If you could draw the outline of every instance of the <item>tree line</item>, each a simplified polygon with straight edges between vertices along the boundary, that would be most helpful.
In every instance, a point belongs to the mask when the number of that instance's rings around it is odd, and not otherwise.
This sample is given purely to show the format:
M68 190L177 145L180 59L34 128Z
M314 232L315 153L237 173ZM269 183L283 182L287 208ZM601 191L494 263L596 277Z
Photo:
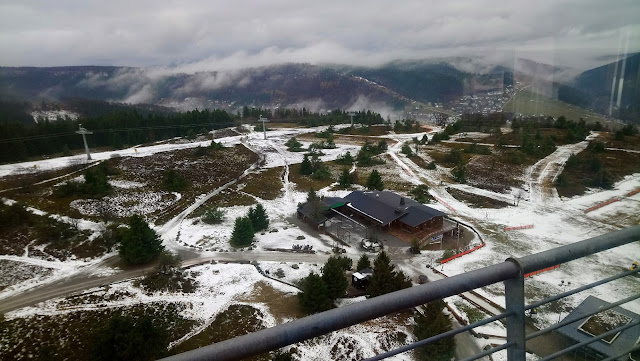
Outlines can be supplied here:
M113 149L120 149L124 147L178 137L196 138L195 136L212 130L237 125L244 121L255 122L261 114L272 120L280 120L294 122L304 126L315 126L350 122L350 117L345 111L335 110L325 114L296 109L280 108L274 110L263 108L246 108L235 114L219 109L196 109L184 112L163 112L153 109L147 110L132 106L128 109L124 104L114 108L112 112L88 112L97 116L84 116L76 120L65 117L52 121L41 119L36 123L30 123L27 118L31 115L14 111L10 103L0 103L0 159L1 163L23 161L32 158L55 154L70 155L72 150L81 150L83 146L82 138L75 133L80 125L93 132L87 139L90 147L107 147ZM378 124L384 121L380 114L369 111L355 112L354 122L365 124Z

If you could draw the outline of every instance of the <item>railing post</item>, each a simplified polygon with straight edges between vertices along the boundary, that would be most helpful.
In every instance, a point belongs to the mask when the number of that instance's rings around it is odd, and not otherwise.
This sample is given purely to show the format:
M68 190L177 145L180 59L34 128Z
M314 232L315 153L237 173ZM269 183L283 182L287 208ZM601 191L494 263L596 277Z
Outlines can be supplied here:
M517 276L513 278L504 281L505 289L505 294L506 312L511 314L506 319L507 337L507 341L514 344L507 349L507 361L518 361L526 359L525 322L524 284L524 275L521 266L517 260L510 258L506 260L515 263L518 267L519 271Z

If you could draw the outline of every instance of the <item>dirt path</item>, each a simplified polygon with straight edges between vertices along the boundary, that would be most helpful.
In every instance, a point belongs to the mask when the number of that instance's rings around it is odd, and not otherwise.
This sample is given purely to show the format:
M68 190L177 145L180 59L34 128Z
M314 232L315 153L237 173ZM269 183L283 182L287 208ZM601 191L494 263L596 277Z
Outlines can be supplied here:
M74 175L81 173L101 163L103 161L102 160L94 161L87 166L75 171L74 171L58 176L39 181L30 185L40 185L59 180L62 180ZM0 193L6 192L17 189L25 187L27 185L20 185L22 186L6 189L0 190Z
M552 153L546 157L538 161L525 172L525 183L529 189L530 201L534 204L551 203L557 199L554 184L555 180L562 171L567 160L573 154L577 154L588 147L590 136L588 139L578 143L560 146Z
M240 180L247 176L252 170L256 169L256 165L254 164L248 168L237 178L228 182L205 195L197 198L195 202L173 218L158 228L157 231L165 241L171 241L171 245L177 246L176 243L180 226L184 219L190 214L205 203L207 201L229 187L235 184Z
M149 265L107 276L90 276L85 269L69 277L22 292L16 295L3 298L0 303L0 313L4 313L24 307L30 306L50 299L65 296L92 288L102 286L143 276L155 266ZM249 251L247 252L223 252L209 253L205 255L193 254L192 258L183 260L183 267L209 263L213 260L217 262L249 262L253 261L294 262L304 262L320 264L326 262L329 256L322 254L290 253L286 252ZM113 263L117 261L118 257L113 257L103 262Z

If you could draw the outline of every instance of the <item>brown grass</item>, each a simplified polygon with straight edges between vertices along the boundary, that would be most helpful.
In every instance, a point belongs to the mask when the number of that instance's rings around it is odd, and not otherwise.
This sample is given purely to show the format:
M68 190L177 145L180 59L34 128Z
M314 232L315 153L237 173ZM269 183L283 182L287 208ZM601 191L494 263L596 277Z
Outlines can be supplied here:
M508 190L513 186L520 186L522 182L519 176L524 173L524 166L512 164L508 162L508 158L504 152L494 150L493 155L479 155L474 158L467 164L466 171L466 176L468 183L478 187L498 192L503 192Z
M297 296L295 295L287 294L277 290L267 283L260 281L255 284L252 292L247 298L239 301L251 303L262 303L267 305L271 314L281 323L289 319L297 319L305 316L304 312L300 309Z
M3 341L3 349L0 355L1 360L35 359L40 360L87 360L92 359L91 350L92 334L96 328L106 323L111 316L118 315L129 315L135 318L146 316L151 317L154 325L167 330L171 342L185 335L194 326L195 321L184 319L179 315L184 306L180 304L151 303L125 308L109 309L97 311L80 311L50 316L46 315L37 315L25 318L19 318L0 322L0 337Z
M270 128L296 128L301 126L297 123L293 122L274 122L272 123L267 123L267 127Z
M628 175L640 172L640 154L621 151L605 151L604 153L600 153L596 156L601 160L603 169L610 174L613 182L616 182ZM587 162L589 152L585 151L577 154L580 163L578 166L570 168L564 168L562 175L567 181L567 186L557 186L558 194L569 197L584 194L590 185L588 184L589 180L593 177L594 173L582 166Z
M264 170L256 174L251 174L243 180L244 187L238 187L244 192L266 200L272 200L278 197L282 192L282 177L284 169L283 167L277 167Z
M391 142L391 140L386 138L380 138L360 135L350 136L343 135L333 133L334 142L338 144L363 145L367 141L374 143L378 143L381 139L385 139L387 142ZM306 133L296 136L296 139L300 141L315 142L319 142L325 140L324 138L315 137L315 133Z
M302 175L300 173L300 168L301 164L293 164L289 166L290 171L289 176L289 181L296 184L297 191L307 192L311 188L317 191L318 190L328 186L336 181L337 176L342 168L337 168L340 167L331 162L324 163L328 166L332 176L330 179L324 180L320 180L314 179L310 176Z
M223 208L235 206L249 206L258 202L254 198L235 189L235 188L230 188L209 199L201 206L192 213L188 218L193 218L201 216L206 210L212 207Z
M243 335L266 328L261 319L264 315L257 309L248 305L234 304L223 312L217 315L210 325L199 333L180 344L170 351L171 355L180 353ZM269 360L268 354L245 359L248 360Z
M598 140L604 142L606 147L615 148L634 150L640 150L640 135L632 136L625 136L623 140L616 140L614 134L606 132L608 133L601 133L601 134Z
M479 208L505 208L511 204L491 198L469 193L458 189L447 187L446 190L455 198L466 203L472 207Z
M186 149L169 152L158 153L148 157L125 157L109 160L110 166L120 173L108 179L112 179L134 181L147 184L143 188L133 189L118 189L116 193L125 195L131 192L162 191L162 174L165 169L176 169L187 181L189 185L187 189L181 192L182 198L176 203L149 216L159 224L173 217L188 205L192 203L196 196L207 193L237 177L251 164L256 161L257 156L252 152L243 146L235 146L213 151L208 155L200 157L194 157L194 149ZM28 187L6 193L7 196L18 201L50 213L65 215L74 218L81 218L82 214L69 206L70 202L80 197L59 198L52 195L52 185L58 182ZM42 179L42 173L18 178L22 182ZM43 174L47 176L54 176L58 173L65 174L69 169Z

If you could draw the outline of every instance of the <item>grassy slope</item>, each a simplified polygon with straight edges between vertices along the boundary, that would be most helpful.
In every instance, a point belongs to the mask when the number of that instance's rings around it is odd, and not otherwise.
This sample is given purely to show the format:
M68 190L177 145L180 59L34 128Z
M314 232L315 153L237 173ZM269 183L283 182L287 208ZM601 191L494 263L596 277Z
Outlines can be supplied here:
M608 121L604 116L576 106L540 95L527 90L519 92L502 108L507 112L514 112L526 115L531 115L542 114L551 116L555 118L563 115L570 120L578 120L582 117L586 121L598 121L602 123Z

